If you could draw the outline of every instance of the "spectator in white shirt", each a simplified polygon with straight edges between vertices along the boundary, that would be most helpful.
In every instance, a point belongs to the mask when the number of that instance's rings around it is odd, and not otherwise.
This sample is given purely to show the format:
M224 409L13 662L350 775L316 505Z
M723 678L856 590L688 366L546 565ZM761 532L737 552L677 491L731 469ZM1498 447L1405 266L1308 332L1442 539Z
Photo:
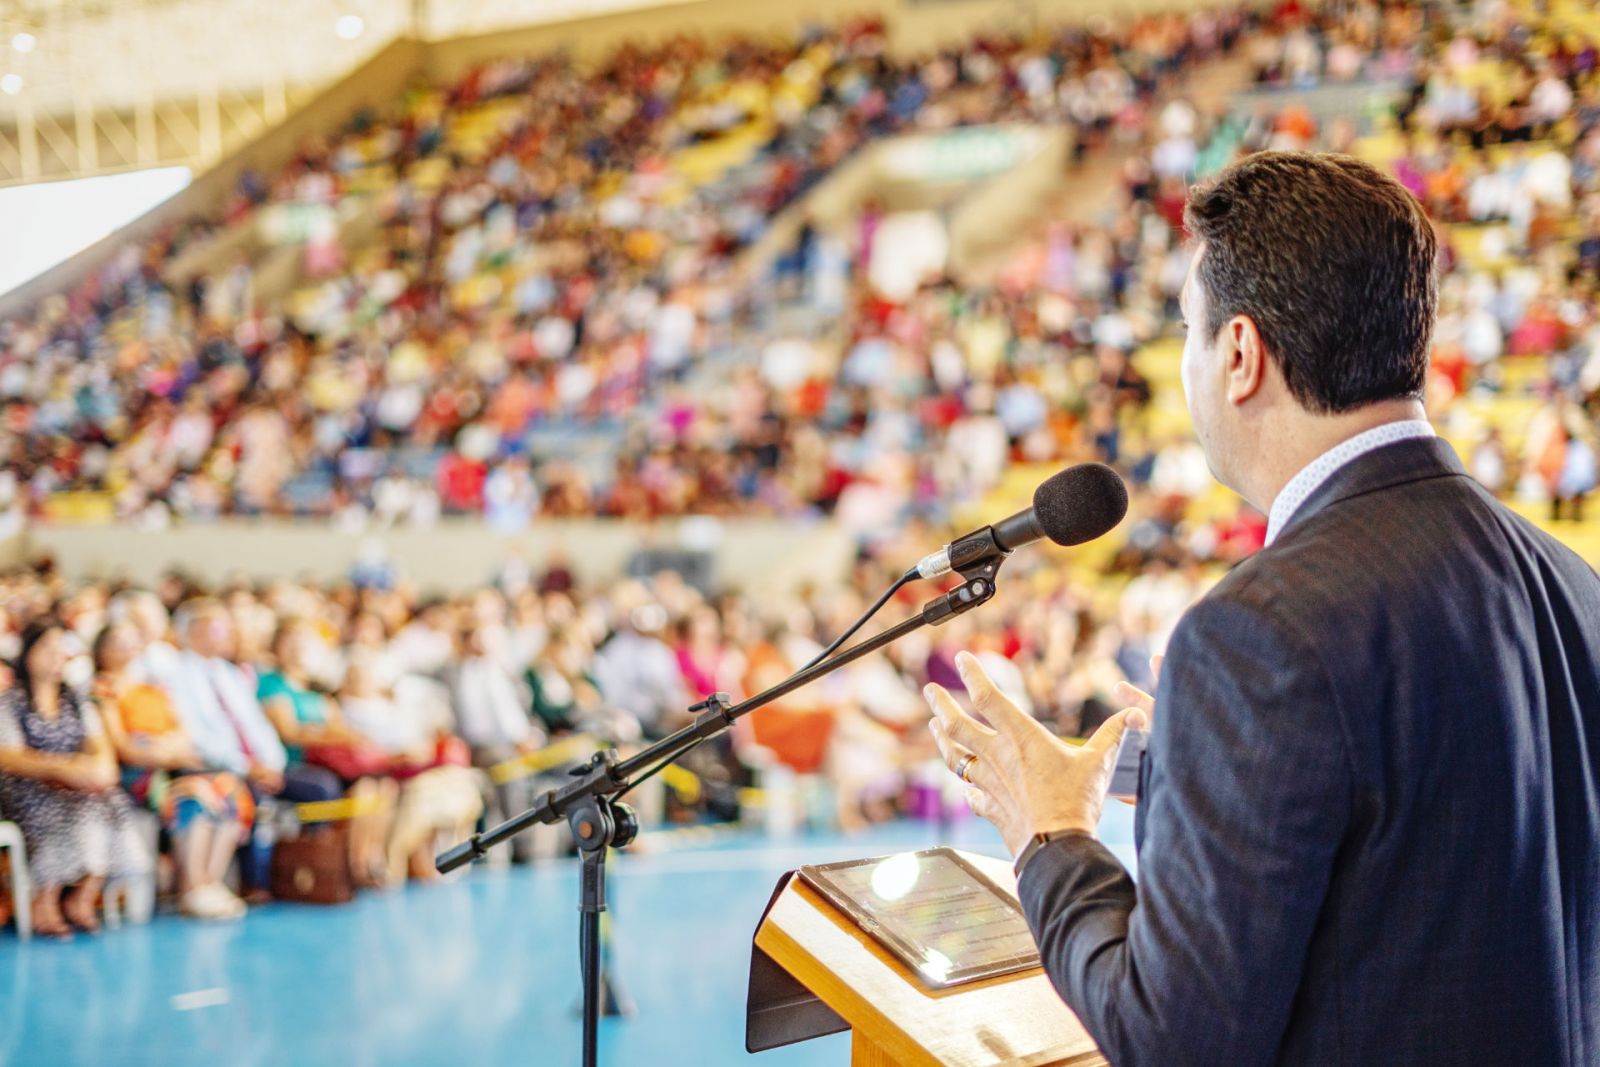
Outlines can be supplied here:
M647 736L660 737L678 724L675 720L684 715L689 701L675 653L657 635L666 623L666 611L657 604L641 603L628 610L621 628L597 651L594 662L596 682L607 704L630 714Z
M437 839L459 840L468 834L484 807L474 772L440 757L440 740L447 732L447 721L435 714L430 701L411 699L385 690L373 654L352 656L339 696L342 709L349 723L406 767L410 773L404 774L399 806L387 840L387 879L399 882L407 874L429 881L437 876L430 861ZM437 684L413 678L425 685Z
M1532 91L1530 102L1533 120L1537 123L1552 124L1559 122L1569 114L1574 98L1572 88L1547 68L1544 75Z
M456 722L456 732L470 747L473 765L489 771L496 784L496 798L501 811L490 813L498 818L508 818L530 806L533 793L533 770L516 767L514 760L540 750L546 737L531 721L531 696L520 679L509 670L490 646L494 628L467 618L457 634L457 663L447 673ZM520 835L512 841L512 859L520 863L532 858L530 835Z
M459 734L475 749L526 751L536 749L543 739L537 736L529 716L531 701L521 683L488 649L481 626L469 626L463 632L462 658L453 672L452 693Z
M451 627L451 609L447 602L436 599L423 604L415 617L401 628L394 638L391 648L395 659L406 665L410 672L433 676L441 674L450 660L455 645Z
M184 725L208 766L229 770L246 778L256 793L280 797L294 803L336 799L344 794L337 777L323 768L304 765L288 768L287 755L281 740L262 709L251 673L227 658L234 638L230 616L219 601L203 598L184 603L176 614L176 628L182 648L170 677L156 679L168 688Z

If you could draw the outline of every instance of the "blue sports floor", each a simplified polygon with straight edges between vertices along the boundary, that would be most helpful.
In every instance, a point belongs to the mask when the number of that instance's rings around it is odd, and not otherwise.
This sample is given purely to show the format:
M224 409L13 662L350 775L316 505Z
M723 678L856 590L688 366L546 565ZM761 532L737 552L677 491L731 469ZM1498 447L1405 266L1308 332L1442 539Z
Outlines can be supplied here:
M0 931L0 1064L194 1067L359 1067L412 1064L566 1065L579 1062L576 877L566 862L474 873L451 884L364 895L344 908L268 905L239 924L211 926L162 915L149 924L63 944L37 941L24 945ZM759 836L721 835L713 843L616 858L610 867L615 971L639 1010L630 1018L602 1022L601 1063L773 1067L848 1062L848 1034L750 1056L743 1051L743 1006L753 928L779 874L800 864L867 856L943 843L999 856L999 838L987 825L968 818L943 835L931 824L901 822L852 837L832 835L773 842ZM1112 803L1101 836L1131 862L1132 808Z

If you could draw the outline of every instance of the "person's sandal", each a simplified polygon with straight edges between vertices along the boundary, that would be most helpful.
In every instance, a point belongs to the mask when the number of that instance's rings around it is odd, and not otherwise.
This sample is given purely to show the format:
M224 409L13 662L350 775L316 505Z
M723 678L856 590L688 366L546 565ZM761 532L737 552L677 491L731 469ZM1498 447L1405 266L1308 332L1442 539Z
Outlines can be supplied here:
M243 913L223 895L216 892L216 887L204 886L190 889L180 898L180 912L187 917L210 921L222 921L236 919Z
M229 918L241 918L248 912L248 906L245 901L235 894L225 886L218 884L214 887L214 894L219 902L218 906L227 910Z

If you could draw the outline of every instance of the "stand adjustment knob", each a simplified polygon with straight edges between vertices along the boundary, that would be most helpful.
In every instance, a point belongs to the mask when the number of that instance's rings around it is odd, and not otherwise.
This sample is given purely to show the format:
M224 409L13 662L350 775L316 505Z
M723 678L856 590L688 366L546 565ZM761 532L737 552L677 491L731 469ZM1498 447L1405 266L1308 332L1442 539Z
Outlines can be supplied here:
M614 824L612 846L618 848L626 847L636 839L639 829L637 815L631 807L622 803L616 803L612 805Z

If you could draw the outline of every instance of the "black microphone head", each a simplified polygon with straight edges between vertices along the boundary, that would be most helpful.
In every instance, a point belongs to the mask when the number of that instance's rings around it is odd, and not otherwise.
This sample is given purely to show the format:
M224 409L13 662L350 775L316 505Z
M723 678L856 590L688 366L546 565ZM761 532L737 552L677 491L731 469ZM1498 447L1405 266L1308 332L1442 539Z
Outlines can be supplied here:
M1058 545L1069 546L1080 544L1104 535L1121 522L1128 509L1127 488L1118 474L1108 466L1098 463L1083 463L1062 470L1039 485L1033 497L1034 513L1045 536Z

